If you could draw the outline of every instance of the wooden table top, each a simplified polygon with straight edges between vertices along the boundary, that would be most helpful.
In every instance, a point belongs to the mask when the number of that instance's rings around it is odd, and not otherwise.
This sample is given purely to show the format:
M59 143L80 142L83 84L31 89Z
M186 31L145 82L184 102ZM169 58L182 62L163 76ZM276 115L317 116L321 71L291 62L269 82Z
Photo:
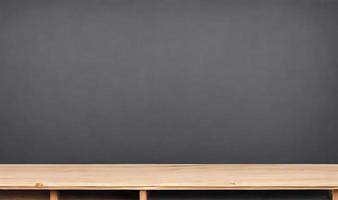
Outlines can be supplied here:
M39 164L35 165L14 165L2 164L0 167L0 189L5 190L17 190L21 189L34 190L69 190L73 189L86 190L120 190L124 189L129 190L290 190L301 190L305 189L324 190L331 190L338 189L338 164L311 165L265 164L69 164L43 165Z

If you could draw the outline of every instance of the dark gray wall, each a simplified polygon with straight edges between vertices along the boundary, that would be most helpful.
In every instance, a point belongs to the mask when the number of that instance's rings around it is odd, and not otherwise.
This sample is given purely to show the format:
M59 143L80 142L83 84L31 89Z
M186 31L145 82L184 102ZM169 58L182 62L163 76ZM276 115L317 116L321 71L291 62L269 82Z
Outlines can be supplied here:
M154 0L62 0L0 0L0 163L338 163L338 1L332 0Z
M150 200L330 200L329 193L322 191L151 191L149 197Z

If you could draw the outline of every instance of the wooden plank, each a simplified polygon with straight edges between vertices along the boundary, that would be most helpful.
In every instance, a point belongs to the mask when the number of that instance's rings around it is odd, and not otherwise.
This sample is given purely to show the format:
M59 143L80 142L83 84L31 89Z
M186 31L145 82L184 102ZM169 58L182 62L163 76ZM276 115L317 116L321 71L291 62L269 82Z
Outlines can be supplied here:
M134 190L176 190L180 189L201 190L275 190L302 189L327 190L333 190L338 189L338 164L302 165L259 164L261 165L249 164L250 165L233 164L185 164L181 165L177 164L146 164L134 165L130 164L124 165L103 165L99 164L81 165L9 165L5 164L0 166L0 189L17 190L21 189L38 190L44 189L53 190L70 190L75 189L82 190L119 190L123 189Z
M139 191L139 200L148 200L147 191L146 190L143 190Z
M338 200L338 190L333 190L332 193L332 200Z
M57 191L50 191L50 200L59 200L59 192Z

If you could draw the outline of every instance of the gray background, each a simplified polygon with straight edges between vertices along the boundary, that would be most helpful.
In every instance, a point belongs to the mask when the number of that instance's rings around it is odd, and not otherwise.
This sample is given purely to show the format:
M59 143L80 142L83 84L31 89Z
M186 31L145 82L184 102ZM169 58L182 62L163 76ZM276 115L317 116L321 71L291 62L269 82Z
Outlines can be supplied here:
M84 0L57 1L47 0L0 0L0 163L338 163L338 122L338 1L326 0L212 0L208 1L192 0Z

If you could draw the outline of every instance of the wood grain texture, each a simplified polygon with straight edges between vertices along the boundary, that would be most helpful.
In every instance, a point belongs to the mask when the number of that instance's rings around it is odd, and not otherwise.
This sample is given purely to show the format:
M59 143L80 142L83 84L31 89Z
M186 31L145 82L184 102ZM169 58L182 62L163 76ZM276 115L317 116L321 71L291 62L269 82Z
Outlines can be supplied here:
M83 190L119 190L123 189L134 190L203 190L268 190L305 189L314 189L331 190L338 189L338 164L326 165L273 165L263 164L259 165L253 164L245 165L237 164L185 164L181 165L177 164L170 164L110 165L101 165L97 164L83 165L73 165L0 165L0 189L5 189L9 190L13 189L48 190L70 190L74 189Z

